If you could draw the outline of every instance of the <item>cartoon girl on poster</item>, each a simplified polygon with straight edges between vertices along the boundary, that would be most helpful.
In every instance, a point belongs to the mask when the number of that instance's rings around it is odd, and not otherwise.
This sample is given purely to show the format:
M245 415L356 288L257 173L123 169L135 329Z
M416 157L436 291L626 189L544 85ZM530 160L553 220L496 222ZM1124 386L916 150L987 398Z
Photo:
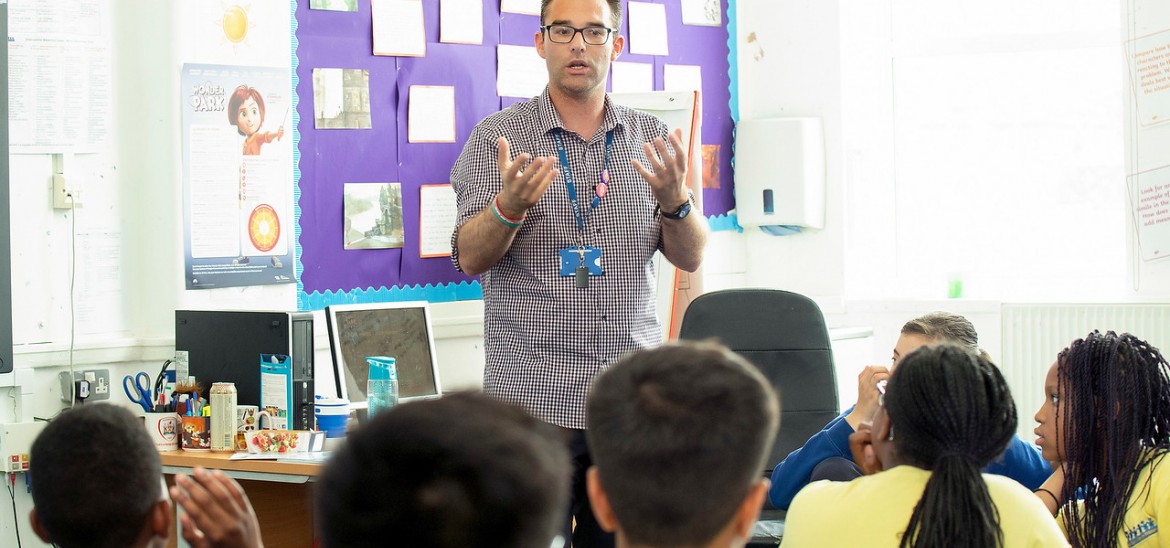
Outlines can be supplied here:
M274 132L259 132L265 117L265 105L263 97L259 91L245 84L237 87L231 95L227 112L229 123L237 127L240 134L246 138L243 144L243 156L254 156L260 154L261 146L274 140L280 140L283 136L283 124Z

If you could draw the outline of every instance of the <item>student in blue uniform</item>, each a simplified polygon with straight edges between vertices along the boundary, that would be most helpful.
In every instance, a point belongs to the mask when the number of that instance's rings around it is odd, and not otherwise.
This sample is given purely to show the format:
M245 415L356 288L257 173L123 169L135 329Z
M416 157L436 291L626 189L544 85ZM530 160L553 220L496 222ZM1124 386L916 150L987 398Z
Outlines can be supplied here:
M943 312L934 312L909 321L903 327L892 356L890 366L868 366L859 374L858 401L775 467L769 497L776 508L787 509L798 491L812 481L823 479L846 481L862 475L850 454L849 437L862 423L871 420L878 409L879 383L882 387L901 359L916 349L931 343L947 342L959 345L987 357L978 346L978 335L970 321L959 315ZM1042 458L1038 449L1014 435L1004 454L985 468L984 472L1010 477L1032 490L1038 487L1052 474L1052 466Z

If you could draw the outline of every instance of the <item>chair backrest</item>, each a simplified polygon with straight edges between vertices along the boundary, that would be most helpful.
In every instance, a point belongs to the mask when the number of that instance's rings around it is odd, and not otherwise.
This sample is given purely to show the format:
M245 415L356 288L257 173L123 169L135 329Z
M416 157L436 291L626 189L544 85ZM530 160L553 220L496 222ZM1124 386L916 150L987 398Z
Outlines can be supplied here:
M758 367L781 396L781 427L767 461L768 472L793 450L800 447L839 413L836 377L829 337L823 314L814 301L800 294L775 289L734 289L705 293L691 302L682 321L679 339L695 340L714 338Z

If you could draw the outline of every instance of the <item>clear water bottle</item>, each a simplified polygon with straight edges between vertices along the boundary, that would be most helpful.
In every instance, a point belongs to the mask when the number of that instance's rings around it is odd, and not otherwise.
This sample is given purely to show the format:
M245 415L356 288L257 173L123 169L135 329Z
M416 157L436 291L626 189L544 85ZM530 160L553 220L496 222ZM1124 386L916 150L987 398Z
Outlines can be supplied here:
M369 417L373 417L382 411L391 409L397 404L398 396L398 381L395 358L386 356L366 357L368 365L367 397Z

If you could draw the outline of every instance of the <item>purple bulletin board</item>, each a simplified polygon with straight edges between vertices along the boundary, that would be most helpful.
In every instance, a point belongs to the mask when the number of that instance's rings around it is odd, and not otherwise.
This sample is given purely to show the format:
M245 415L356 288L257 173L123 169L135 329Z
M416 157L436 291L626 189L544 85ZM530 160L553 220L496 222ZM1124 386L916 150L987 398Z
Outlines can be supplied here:
M439 0L423 0L426 57L388 57L371 55L372 27L369 0L360 0L357 13L308 9L308 0L294 0L294 82L297 99L297 147L296 184L298 309L313 310L332 304L401 300L447 301L482 298L478 279L456 272L448 257L420 258L417 229L420 185L449 183L449 172L476 122L518 100L496 96L496 44L532 46L540 17L499 12L499 0L484 0L484 39L481 45L439 43ZM704 213L709 217L723 216L734 207L731 164L732 121L726 0L721 0L724 27L683 26L678 0L646 0L665 5L670 55L658 56L623 54L619 60L654 64L654 89L662 89L664 64L701 65L703 106L702 143L719 146L718 188L704 188ZM400 249L342 249L343 185L358 182L401 182L406 246ZM314 129L312 74L313 68L365 69L368 73L372 129ZM411 85L455 86L456 144L407 143L407 93ZM628 34L628 22L623 16L622 35Z

